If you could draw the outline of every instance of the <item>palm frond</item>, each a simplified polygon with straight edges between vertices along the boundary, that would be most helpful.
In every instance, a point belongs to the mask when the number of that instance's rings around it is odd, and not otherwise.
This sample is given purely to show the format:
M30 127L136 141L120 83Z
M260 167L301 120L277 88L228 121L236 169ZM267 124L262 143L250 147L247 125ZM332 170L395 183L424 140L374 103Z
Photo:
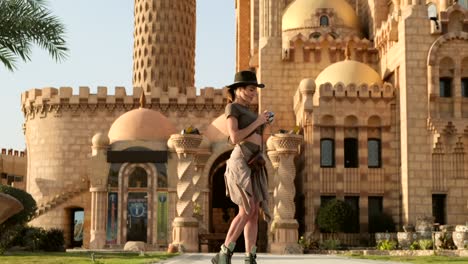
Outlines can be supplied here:
M46 8L44 0L0 0L0 49L7 50L18 56L24 61L30 61L31 47L33 43L46 50L55 61L60 61L66 58L68 50L64 36L65 32L64 26L56 16L53 16L51 12ZM3 59L11 58L11 55ZM12 69L12 68L5 65L7 68Z

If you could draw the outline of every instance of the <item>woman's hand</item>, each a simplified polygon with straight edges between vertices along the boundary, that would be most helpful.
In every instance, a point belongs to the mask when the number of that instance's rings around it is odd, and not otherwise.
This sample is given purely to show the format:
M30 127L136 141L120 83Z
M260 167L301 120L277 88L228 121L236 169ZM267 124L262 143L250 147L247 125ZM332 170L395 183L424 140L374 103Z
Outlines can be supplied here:
M267 110L265 110L262 114L258 115L258 116L255 122L257 122L258 125L262 125L268 122L269 115Z

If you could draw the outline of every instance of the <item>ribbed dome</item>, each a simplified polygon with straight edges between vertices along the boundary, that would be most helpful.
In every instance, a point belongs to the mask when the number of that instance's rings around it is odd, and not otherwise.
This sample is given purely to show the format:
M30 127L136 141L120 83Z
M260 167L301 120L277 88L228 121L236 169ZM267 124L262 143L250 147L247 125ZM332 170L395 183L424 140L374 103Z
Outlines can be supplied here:
M334 85L339 82L341 82L345 85L353 83L359 85L364 83L369 85L375 83L380 85L382 84L382 80L380 76L374 69L367 65L363 63L357 61L351 60L345 60L332 64L323 70L317 77L315 81L317 87L321 86L320 85L328 82Z
M114 121L109 131L108 135L111 143L118 141L138 140L155 141L167 141L171 134L176 133L176 129L172 123L163 115L156 111L144 108L141 108L132 110L122 115Z
M307 27L305 21L312 19L315 15L317 9L330 8L334 9L334 11L338 19L343 21L345 27L353 28L354 29L359 30L359 21L357 16L354 10L349 3L345 0L294 0L286 9L283 15L282 22L282 31Z

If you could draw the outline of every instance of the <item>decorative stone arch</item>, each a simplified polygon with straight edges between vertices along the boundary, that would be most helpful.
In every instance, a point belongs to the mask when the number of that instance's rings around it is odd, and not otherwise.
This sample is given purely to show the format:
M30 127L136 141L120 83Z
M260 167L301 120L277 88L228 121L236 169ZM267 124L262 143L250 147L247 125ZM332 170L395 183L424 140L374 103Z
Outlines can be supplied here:
M372 115L368 118L367 123L367 136L368 140L369 138L382 139L382 122L383 118L381 116L377 115Z
M455 40L459 40L468 41L468 32L451 32L439 37L439 38L434 41L429 50L427 58L428 74L428 87L427 87L430 100L432 98L431 95L436 95L440 92L435 88L438 87L439 81L439 56L441 47L451 41Z
M157 225L153 224L156 222L157 203L153 202L157 196L156 190L157 186L158 174L156 166L150 163L123 163L118 174L118 190L119 194L118 199L118 211L119 227L117 233L117 244L126 242L126 234L127 228L126 224L128 219L127 205L128 201L128 189L129 177L136 168L141 168L145 170L148 178L148 184L145 188L147 193L147 234L146 236L148 244L154 244L157 240Z
M448 7L446 11L447 17L451 17L449 16L454 12L458 11L464 13L465 15L465 19L468 18L468 9L466 9L461 5L457 3L458 4L454 4Z
M215 147L213 149L212 155L210 156L206 162L202 172L202 178L207 179L207 183L205 184L209 184L210 174L211 168L215 165L214 163L220 156L226 152L231 151L233 150L234 146L228 143L222 143L222 144ZM274 174L274 170L272 165L270 161L269 160L266 164L267 174L271 176ZM270 187L272 181L268 181L270 182Z
M437 39L434 42L431 46L429 50L427 61L427 65L430 66L436 66L437 64L437 57L438 51L442 45L449 41L458 39L459 40L463 40L468 41L468 33L466 32L452 32L441 36Z
M226 152L231 151L233 150L234 146L226 142L226 143L217 146L216 148L212 148L213 151L211 155L206 162L204 168L202 172L202 177L203 179L207 179L207 181L209 181L210 173L210 171L215 162L220 156Z

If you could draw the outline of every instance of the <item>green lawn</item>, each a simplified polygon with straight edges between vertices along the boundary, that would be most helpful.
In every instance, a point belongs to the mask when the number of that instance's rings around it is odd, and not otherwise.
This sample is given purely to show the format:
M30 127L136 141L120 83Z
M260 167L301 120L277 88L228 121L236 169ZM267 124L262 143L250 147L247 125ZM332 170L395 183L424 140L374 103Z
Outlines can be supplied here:
M351 255L351 257L356 258L363 259L378 260L395 261L413 263L415 264L430 263L444 264L451 263L468 263L468 257L458 257L436 256L373 256L355 255Z
M10 253L8 252L4 255L0 255L0 263L5 264L28 264L32 263L37 264L61 263L66 264L88 264L92 263L101 264L132 264L155 263L177 255L178 254L168 254L164 252L156 253L148 253L141 257L138 253L122 253L100 252L94 252L94 263L92 260L91 253L87 252L71 253L42 252L38 253L34 252L18 252Z

